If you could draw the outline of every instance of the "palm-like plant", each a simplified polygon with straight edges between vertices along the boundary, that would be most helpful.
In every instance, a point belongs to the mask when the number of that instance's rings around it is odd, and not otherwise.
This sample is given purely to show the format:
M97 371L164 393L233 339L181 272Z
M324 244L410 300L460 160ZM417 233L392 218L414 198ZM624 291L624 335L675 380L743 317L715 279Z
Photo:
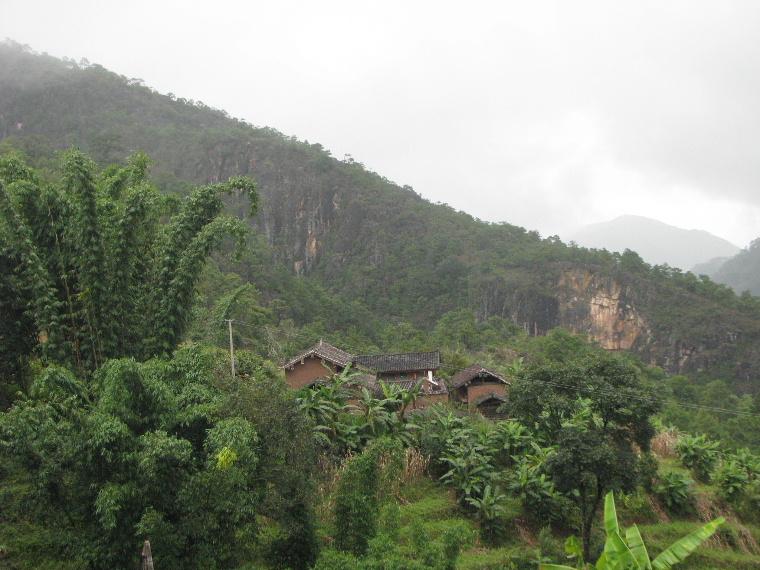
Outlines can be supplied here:
M659 477L659 480L654 489L658 497L664 502L669 511L677 511L685 509L692 500L691 490L690 489L692 481L679 473L675 472L666 472Z
M680 438L676 448L680 459L683 465L692 471L696 479L703 482L708 482L712 472L717 463L719 456L719 447L717 442L709 441L705 435L692 436L685 435Z
M386 400L381 400L373 396L366 387L362 387L357 404L366 429L373 438L384 432L390 421L390 414L386 407Z
M597 570L668 570L685 559L710 537L725 520L721 517L710 522L674 543L658 555L655 559L651 559L636 524L625 530L624 537L618 524L613 491L605 496L604 524L607 537L603 553L593 568ZM540 570L574 570L572 567L552 564L540 564Z
M747 472L736 461L726 460L719 466L714 475L713 479L718 488L718 492L723 499L730 502L736 500L743 492L749 482L749 478Z
M494 540L501 529L503 518L506 511L504 503L507 497L495 488L487 484L484 488L481 496L477 497L470 496L465 498L467 504L474 508L482 530L485 537L490 541Z
M524 452L529 448L533 438L527 428L518 422L509 420L497 422L494 428L491 440L493 454L502 459L502 463L511 463L513 456Z
M468 497L482 496L483 490L493 478L494 473L488 457L482 453L478 446L459 445L450 447L447 454L440 459L451 468L439 479L444 483L454 487L459 496L460 502L465 503Z
M512 473L507 483L507 488L512 495L520 499L522 503L529 507L532 511L539 511L544 504L554 498L556 492L552 481L543 473L541 473L538 467L531 466L527 461L521 461L516 467Z

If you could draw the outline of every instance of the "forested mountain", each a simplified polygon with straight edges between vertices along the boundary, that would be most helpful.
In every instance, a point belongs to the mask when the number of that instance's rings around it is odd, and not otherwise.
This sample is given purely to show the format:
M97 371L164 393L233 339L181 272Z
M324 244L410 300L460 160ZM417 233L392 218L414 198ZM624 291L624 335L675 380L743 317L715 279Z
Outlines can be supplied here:
M666 264L689 271L697 265L719 257L730 257L740 252L738 247L724 239L702 230L686 230L647 217L632 215L624 215L609 221L587 225L569 236L582 247L603 248L613 251L635 250L646 262L653 264Z
M737 293L748 291L754 295L760 295L760 239L756 239L747 249L741 251L737 255L726 260L710 275L715 281L728 285L734 289Z
M52 169L54 152L76 144L101 164L124 161L131 153L142 149L155 160L151 176L166 194L186 194L190 185L221 181L242 174L256 179L261 197L261 209L252 222L258 234L239 263L219 262L220 271L208 279L204 293L213 296L250 281L260 290L261 311L249 317L311 326L315 334L341 334L345 345L388 348L408 342L427 342L426 332L442 328L457 310L472 311L479 321L503 322L537 335L559 326L588 334L605 348L633 350L645 360L674 372L706 372L731 378L737 388L753 392L760 367L760 302L754 297L738 297L727 288L673 268L651 267L632 251L620 254L571 246L506 223L488 224L447 206L426 201L408 187L402 187L352 161L337 160L319 145L299 141L268 128L255 127L199 103L162 94L94 65L82 65L36 54L12 44L0 45L0 135L8 149L20 149L36 167ZM244 202L228 201L227 208L241 213Z

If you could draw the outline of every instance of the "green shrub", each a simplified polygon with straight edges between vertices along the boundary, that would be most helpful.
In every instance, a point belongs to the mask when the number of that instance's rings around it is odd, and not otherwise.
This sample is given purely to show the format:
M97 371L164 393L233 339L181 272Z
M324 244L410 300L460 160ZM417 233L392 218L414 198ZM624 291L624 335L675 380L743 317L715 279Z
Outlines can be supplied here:
M638 464L639 478L639 482L644 489L648 491L652 491L658 476L658 462L655 456L651 453L646 453L641 456Z
M684 512L691 506L693 498L691 492L690 487L693 482L681 474L676 472L666 472L660 476L659 480L655 486L655 493L670 512Z
M685 467L691 470L695 478L701 482L709 482L713 471L719 459L719 449L718 444L707 439L706 435L693 436L685 435L680 438L676 448L677 452L682 463Z
M313 570L357 570L360 566L359 560L351 554L330 549L321 552L316 564Z
M557 494L553 482L537 467L529 465L527 461L521 461L510 474L507 484L507 488L512 495L520 499L526 512L536 521L552 520L557 511L555 510Z
M760 479L755 479L746 486L740 498L736 503L735 507L740 516L743 521L748 522L760 523Z
M638 488L630 493L621 493L622 502L625 508L626 515L639 521L646 520L656 520L655 512L654 514L646 493L642 488Z
M506 513L505 501L508 498L497 489L487 484L480 497L467 497L466 501L475 511L476 516L480 524L482 536L485 542L495 545L502 536L504 529L504 517Z
M721 463L714 473L713 479L721 498L729 502L735 502L741 495L749 482L748 476L745 470L735 461L728 460Z
M379 460L377 450L374 446L370 446L362 453L349 459L338 485L335 506L336 535L335 544L337 549L360 556L367 551L368 543L376 535L379 504Z

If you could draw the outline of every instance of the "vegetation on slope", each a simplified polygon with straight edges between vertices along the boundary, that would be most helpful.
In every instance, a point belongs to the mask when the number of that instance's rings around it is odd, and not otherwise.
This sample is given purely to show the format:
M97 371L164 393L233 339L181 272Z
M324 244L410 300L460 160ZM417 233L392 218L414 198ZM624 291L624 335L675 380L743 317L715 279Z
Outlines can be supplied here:
M311 324L329 331L351 329L351 343L388 347L388 339L376 331L389 322L428 332L445 313L467 308L480 323L496 316L541 334L560 324L582 331L588 325L559 310L558 279L569 268L586 270L603 280L614 279L627 291L625 302L635 307L649 327L634 348L646 359L670 370L714 370L744 391L755 391L754 376L760 365L757 342L760 337L760 311L756 298L736 297L729 289L667 267L649 267L633 253L619 255L569 246L508 224L486 224L444 205L428 203L407 187L400 187L351 160L337 160L320 146L297 141L270 129L253 127L202 104L160 94L98 66L62 61L7 44L0 47L0 135L47 172L53 170L52 152L76 144L92 154L99 164L122 160L139 148L154 157L153 178L164 192L187 194L190 184L216 183L238 175L254 175L259 185L263 205L253 222L262 236L238 265L223 264L223 273L232 273L257 286L264 304L285 292L276 311L297 325ZM231 212L241 214L246 206L233 199L226 204Z

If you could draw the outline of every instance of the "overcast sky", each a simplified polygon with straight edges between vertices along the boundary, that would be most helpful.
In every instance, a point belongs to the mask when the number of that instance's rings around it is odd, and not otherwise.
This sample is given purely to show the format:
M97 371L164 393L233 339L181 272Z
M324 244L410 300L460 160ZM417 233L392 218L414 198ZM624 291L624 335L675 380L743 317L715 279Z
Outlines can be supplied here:
M742 1L456 2L388 1L168 1L0 0L0 38L7 37L56 56L82 57L165 92L201 101L253 122L326 146L337 158L347 154L400 184L409 184L429 200L445 202L485 220L513 222L541 232L565 236L578 226L627 214L647 215L681 227L705 229L743 246L760 234L760 1Z

